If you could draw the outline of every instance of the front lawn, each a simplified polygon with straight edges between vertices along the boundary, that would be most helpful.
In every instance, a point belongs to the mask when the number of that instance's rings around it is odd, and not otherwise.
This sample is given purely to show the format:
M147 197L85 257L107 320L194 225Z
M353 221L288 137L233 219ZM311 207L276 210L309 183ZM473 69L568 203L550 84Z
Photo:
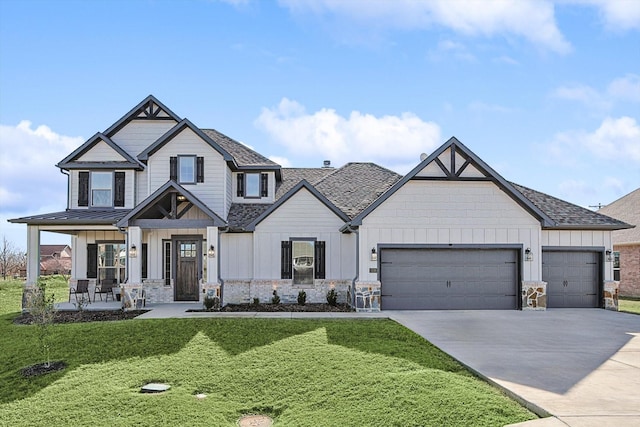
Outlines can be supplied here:
M0 424L37 426L68 425L116 426L135 425L233 426L243 414L259 413L271 416L278 426L331 426L396 425L499 426L535 418L531 413L467 371L448 356L414 333L390 320L187 319L137 320L53 325L51 332L55 341L51 360L63 360L69 365L64 371L23 379L19 369L43 361L37 338L37 326L14 326L12 319L17 313L0 315ZM169 383L172 389L160 395L140 394L140 387L151 381Z
M619 310L626 312L640 315L640 298L619 298Z

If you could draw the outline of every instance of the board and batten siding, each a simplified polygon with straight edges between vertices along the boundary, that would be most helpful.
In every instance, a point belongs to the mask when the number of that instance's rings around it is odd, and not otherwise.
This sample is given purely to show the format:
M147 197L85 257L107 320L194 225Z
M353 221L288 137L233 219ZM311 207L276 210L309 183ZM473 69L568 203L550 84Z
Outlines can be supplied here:
M220 257L220 275L223 280L249 280L253 278L253 233L222 233L220 236L220 247L218 252Z
M116 230L91 230L80 232L77 235L72 237L72 245L73 251L72 262L71 277L78 279L83 279L87 277L87 244L99 242L125 242L125 235Z
M95 145L88 151L77 159L77 161L84 162L99 161L103 162L108 161L125 161L127 160L106 143L104 141L100 141Z
M169 142L149 157L147 169L148 173L148 191L152 193L167 182L170 177L170 157L184 155L204 156L204 182L195 184L184 184L186 189L220 216L224 217L226 191L225 184L225 177L227 166L222 155L214 149L190 129L185 128Z
M170 240L174 237L182 235L187 236L201 236L204 242L206 239L206 229L202 228L196 228L192 229L169 229L143 230L143 234L142 241L147 244L147 279L154 280L163 279L164 270L163 267L163 240Z
M178 123L173 120L132 120L115 134L111 136L111 140L133 157L136 158L143 151Z
M407 183L364 219L360 231L361 246L360 250L361 258L359 276L360 280L377 281L377 273L370 273L369 269L377 266L376 262L370 260L371 249L381 244L522 244L524 248L530 247L534 253L534 262L523 262L523 280L530 281L540 280L541 276L540 252L541 228L540 222L521 207L492 182L446 181L415 181Z
M254 233L254 279L280 279L281 255L281 241L286 241L292 238L311 238L326 242L326 280L349 280L355 278L355 235L339 233L339 228L345 223L308 191L303 188L256 226Z
M541 246L546 247L565 247L573 249L580 248L601 248L613 250L612 232L605 230L542 230ZM613 262L605 262L604 271L604 280L609 281L613 280Z
M117 209L133 209L135 206L136 179L140 178L135 176L136 171L129 169L122 171L125 172L125 206ZM70 209L90 209L92 206L84 207L78 207L78 190L79 174L80 170L69 170L69 187L68 192L69 196L68 205ZM110 170L98 170L101 171L105 171L114 172ZM115 171L121 172L120 169Z

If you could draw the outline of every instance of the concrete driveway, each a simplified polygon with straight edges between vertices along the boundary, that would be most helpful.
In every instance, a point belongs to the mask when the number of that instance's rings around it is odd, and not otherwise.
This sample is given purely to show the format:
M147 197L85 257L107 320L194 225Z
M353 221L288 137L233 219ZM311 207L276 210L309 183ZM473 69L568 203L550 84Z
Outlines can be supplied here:
M640 316L597 309L552 309L543 311L384 311L393 319L419 334L476 372L523 401L536 412L542 415L546 413L556 417L522 424L529 426L568 426L580 427L603 426L640 426Z

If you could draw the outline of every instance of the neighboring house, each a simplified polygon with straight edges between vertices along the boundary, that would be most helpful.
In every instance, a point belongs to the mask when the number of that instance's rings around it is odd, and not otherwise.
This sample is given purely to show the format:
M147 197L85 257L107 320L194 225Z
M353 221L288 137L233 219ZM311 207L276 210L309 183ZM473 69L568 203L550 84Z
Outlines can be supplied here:
M636 228L613 231L614 280L620 280L620 295L625 296L640 297L640 226L640 187L634 191L602 208L597 212L607 215L636 226Z
M66 245L40 245L40 275L48 275L57 274L68 275L71 273L72 255L72 250L70 246Z
M339 168L285 168L213 129L201 129L177 115L151 95L103 132L97 133L56 165L69 175L67 210L10 220L27 224L29 254L39 243L40 230L71 234L74 251L71 283L88 278L93 285L104 280L115 280L127 294L145 289L147 302L201 301L206 294L220 294L223 304L270 300L275 289L284 303L296 301L298 291L305 290L308 302L324 302L329 289L336 289L340 298L362 310L395 309L508 309L558 307L616 307L612 265L604 255L612 246L612 231L628 228L628 224L507 181L458 140L452 137L403 177L373 163L349 163ZM33 256L29 257L27 287L36 282L38 271Z

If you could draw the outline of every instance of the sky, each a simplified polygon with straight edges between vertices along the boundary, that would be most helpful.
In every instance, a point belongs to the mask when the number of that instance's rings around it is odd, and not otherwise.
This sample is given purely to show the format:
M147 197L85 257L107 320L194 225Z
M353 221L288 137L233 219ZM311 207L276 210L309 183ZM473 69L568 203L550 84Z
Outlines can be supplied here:
M441 0L266 0L138 0L120 1L0 0L0 233L17 247L26 248L26 224L8 224L7 219L66 209L68 179L54 165L97 132L102 132L151 93L171 110L201 128L215 128L286 167L320 167L325 159L338 167L350 161L371 161L403 174L419 164L421 153L430 154L453 135L506 179L585 207L609 204L640 186L640 0L517 0L471 1ZM69 243L68 236L42 232L42 243Z

